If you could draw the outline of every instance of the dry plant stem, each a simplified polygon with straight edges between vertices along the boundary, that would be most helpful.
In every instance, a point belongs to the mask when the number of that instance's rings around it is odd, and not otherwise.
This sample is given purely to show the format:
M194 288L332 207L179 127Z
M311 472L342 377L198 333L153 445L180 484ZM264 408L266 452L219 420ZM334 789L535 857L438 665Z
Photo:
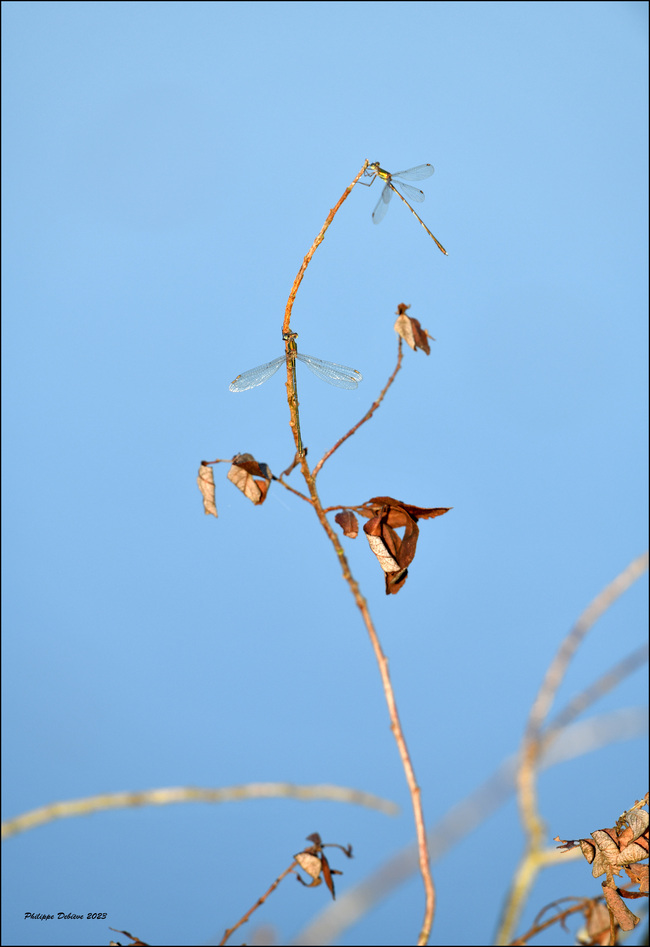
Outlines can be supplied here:
M352 574L339 539L330 525L322 506L316 487L314 474L309 469L305 452L300 450L298 410L293 374L296 365L288 357L287 362L287 394L290 410L290 423L304 479L308 487L314 509L338 556L344 579L348 584L367 629L379 668L391 723L391 727L400 755L410 793L414 812L420 867L425 889L425 909L423 922L417 943L421 945L427 944L432 925L435 906L435 892L430 867L420 789L417 783L399 718L394 694L388 670L388 662L383 652L366 603ZM293 304L305 271L315 251L320 244L336 213L368 166L367 159L357 175L328 215L323 226L305 257L292 287L285 310L283 334L290 332L290 321Z
M535 878L542 865L542 850L545 827L539 812L536 785L536 777L540 756L543 746L542 727L571 660L587 633L598 619L648 568L648 552L634 559L608 586L601 591L585 610L562 643L546 674L530 713L520 753L520 765L517 776L518 803L523 827L526 835L526 849L515 872L502 912L496 944L509 944Z
M283 337L290 332L290 322L293 305L300 285L307 267L317 248L323 240L326 232L333 220L335 215L351 192L354 186L366 170L368 163L367 158L362 167L351 183L346 189L336 205L330 211L320 231L306 255L295 279L286 305L282 331ZM296 446L297 453L302 453L301 446L298 409L298 403L296 395L297 388L294 380L296 368L294 360L287 358L287 395L290 412L290 424Z
M541 750L545 750L553 739L589 707L620 684L623 679L638 669L648 661L649 650L648 645L644 644L626 656L599 678L572 699L544 731L541 737Z
M602 590L584 611L562 643L546 674L530 713L521 751L521 763L518 780L519 807L523 825L528 835L530 848L537 848L541 845L544 828L538 813L535 778L535 772L542 746L540 738L542 727L571 660L587 633L599 618L648 568L648 552L634 559L608 586Z
M649 556L647 551L634 560L609 584L601 591L585 610L579 618L561 645L555 658L548 670L530 714L525 739L528 742L537 738L571 659L587 633L604 612L648 569Z
M294 867L298 867L295 860L275 881L265 893L258 900L244 916L231 928L226 931L219 947L224 946L231 935L235 931L247 921L257 908L261 906L270 895L286 876L293 871Z
M545 922L540 922L536 920L531 928L520 938L518 938L511 942L511 947L526 947L535 936L547 929L560 923L564 924L567 919L573 915L579 915L583 914L585 907L585 903L588 899L571 898L563 900L570 900L578 902L574 906L563 911L559 914L554 916Z
M367 159L360 170L334 207L330 211L320 231L309 250L304 259L300 269L294 281L285 309L285 313L282 331L286 333L290 331L290 323L292 307L299 287L307 267L317 248L323 240L326 232L342 204L351 192L354 186L364 173L368 165Z
M290 945L331 944L340 939L344 932L381 904L385 904L388 897L418 871L417 851L414 842L399 851L361 882L339 894L335 905L328 905L291 940ZM428 831L430 857L434 864L468 837L508 800L515 790L518 754L513 754L502 762L492 775L446 813ZM640 707L630 711L605 714L572 726L568 730L556 735L555 745L541 762L545 770L569 759L585 759L587 768L589 755L599 749L638 738L647 738L647 712ZM581 851L563 852L565 859L582 858Z
M345 434L321 459L316 465L311 475L315 478L324 464L332 455L347 439L353 435L360 426L370 419L381 403L400 369L403 356L402 349L402 340L400 336L398 340L398 356L396 366L386 385L368 411L364 417Z
M383 651L371 618L366 600L361 593L357 582L353 577L345 554L338 537L330 525L317 492L314 478L310 471L304 455L301 459L301 469L309 489L314 509L338 556L344 579L348 584L364 621L379 668L390 719L391 728L402 762L413 806L420 868L425 890L425 913L417 944L424 945L428 943L435 909L435 891L432 879L424 818L421 800L421 791L418 785L399 717L394 693L388 669L388 661Z
M277 480L278 484L279 483L289 491L307 503L311 504L311 499L301 492L297 490L288 484L283 478L284 475L281 475Z
M209 803L224 803L251 799L284 797L307 801L321 799L369 807L390 815L396 815L399 809L395 803L359 790L333 785L299 785L287 783L251 783L245 785L217 788L183 787L170 787L134 792L111 793L54 803L35 809L2 823L2 840L60 818L75 817L113 809L196 802Z

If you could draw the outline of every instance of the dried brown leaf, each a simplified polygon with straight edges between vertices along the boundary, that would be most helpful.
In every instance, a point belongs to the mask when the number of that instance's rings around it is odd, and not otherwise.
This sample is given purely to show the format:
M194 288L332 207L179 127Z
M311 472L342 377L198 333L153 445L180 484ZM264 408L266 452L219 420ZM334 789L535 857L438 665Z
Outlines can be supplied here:
M342 529L345 536L352 538L357 538L359 529L358 520L352 511L346 510L339 513L335 516L335 520Z
M647 804L647 798L637 803L620 817L614 827L597 830L591 833L591 838L568 842L564 839L562 847L567 850L579 844L586 860L592 867L592 875L596 878L605 875L606 879L601 883L610 916L612 936L614 936L617 926L624 931L632 930L640 920L629 909L622 899L633 899L645 896L648 888L648 866L638 864L648 857L648 815L643 811L639 811L639 807ZM640 891L627 891L618 887L614 876L620 876L623 869L631 882L639 885Z
M577 844L580 845L583 855L589 864L593 864L597 851L596 846L589 840L585 839L581 839L576 842L565 842L564 845L559 847L569 850Z
M416 521L405 513L403 509L384 505L378 514L363 526L371 549L385 573L386 594L396 594L405 583L408 573L407 567L414 558L419 531ZM390 523L391 519L399 526L405 525L404 538L400 537Z
M625 870L632 883L639 885L640 892L647 895L649 890L649 883L650 877L649 866L647 865L634 864L625 868Z
M648 857L647 845L640 844L639 839L628 843L627 839L631 837L632 829L627 829L618 837L615 828L593 831L591 835L596 845L596 855L593 863L592 874L595 878L605 873L610 881L614 874L620 874L620 869L633 864Z
M324 880L334 899L335 897L334 885L332 875L342 875L341 871L331 868L323 852L324 844L319 833L315 832L306 839L315 843L293 857L296 862L313 880L309 884L296 873L297 880L302 884L308 887L314 887L320 884ZM348 858L352 858L352 849L351 845L344 847L335 843L325 843L330 847L340 848Z
M339 874L341 872L335 872L331 871L327 859L324 854L321 854L322 870L324 880L334 900L335 900L335 892L332 874L335 873Z
M358 512L367 517L372 517L384 506L390 506L393 510L390 521L390 526L399 526L406 525L407 519L399 512L402 510L415 520L434 518L448 512L451 508L423 508L408 504L391 497L374 497L365 502Z
M401 589L405 582L408 575L408 569L405 568L395 573L385 573L386 594L397 594Z
M316 855L308 851L304 851L295 855L294 858L300 867L313 879L317 879L321 872L321 859Z
M640 922L640 918L633 914L621 898L617 888L603 883L603 893L608 906L617 923L623 931L627 931L631 930Z
M446 513L450 508L422 508L403 503L391 497L373 497L357 510L370 520L363 526L371 549L385 574L386 594L395 594L404 586L408 573L408 567L414 558L419 535L418 518L432 518ZM396 529L404 526L404 536L400 537Z
M272 477L271 472L267 464L257 461L249 452L233 457L231 466L226 477L252 502L257 505L262 504L266 498Z
M212 467L202 463L199 469L197 480L198 486L203 497L204 512L208 515L218 516L215 499L215 487L213 471Z
M632 832L632 839L636 840L642 835L647 834L650 822L650 817L649 813L643 810L635 810L630 811L626 814L629 825Z
M589 943L595 945L609 945L610 924L609 913L605 904L595 899L590 899L585 906L586 931L585 932L589 937Z
M399 535L386 523L386 517L378 514L364 525L364 532L367 537L371 550L376 557L383 571L389 573L399 571L400 566L397 558L401 541Z
M393 328L409 346L414 350L421 349L428 355L430 354L429 338L435 341L433 337L429 335L428 331L422 328L420 321L403 313L398 316Z
M409 519L406 524L399 552L398 559L400 565L403 569L409 566L415 557L416 547L419 535L419 528L415 519Z

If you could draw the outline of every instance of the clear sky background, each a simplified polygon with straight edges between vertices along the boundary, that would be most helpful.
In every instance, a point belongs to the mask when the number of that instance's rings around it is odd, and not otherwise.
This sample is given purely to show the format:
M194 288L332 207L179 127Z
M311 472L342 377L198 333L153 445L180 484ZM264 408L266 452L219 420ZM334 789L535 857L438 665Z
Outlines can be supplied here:
M249 451L279 474L293 456L282 371L262 388L234 395L227 388L235 374L282 354L281 319L293 279L325 216L367 158L393 171L432 162L420 215L450 252L446 259L396 197L380 227L370 221L380 186L354 188L313 259L297 298L292 324L304 352L360 368L365 378L355 392L333 389L299 368L303 436L315 460L369 408L395 364L394 312L403 301L436 339L430 357L406 351L404 369L380 410L328 463L318 481L325 504L356 504L378 494L453 511L422 526L417 554L401 594L386 598L382 574L363 537L344 542L387 653L429 824L472 791L518 746L530 705L559 642L591 599L647 546L647 3L420 3L4 2L3 12L4 698L4 819L50 802L109 792L189 785L218 787L272 780L352 786L394 800L402 807L398 818L338 803L279 800L123 810L52 823L4 843L4 944L107 944L110 924L156 943L215 943L289 863L311 832L355 848L337 884L341 896L414 839L411 809L367 636L327 539L306 504L274 484L265 505L256 509L215 469L219 520L204 515L195 482L199 461ZM434 866L439 898L434 943L488 943L523 842L513 798L478 831ZM540 778L541 806L550 837L576 838L612 822L647 789L645 737L560 765ZM638 645L646 625L647 581L642 578L593 629L559 693L559 707ZM424 910L421 881L416 875L340 938L340 944L414 942ZM286 944L329 900L324 888L306 891L290 880L255 917ZM572 863L540 880L523 923L553 898L599 892L586 864ZM645 704L645 666L586 716ZM24 912L108 912L106 922L25 922ZM253 923L233 943L253 942Z

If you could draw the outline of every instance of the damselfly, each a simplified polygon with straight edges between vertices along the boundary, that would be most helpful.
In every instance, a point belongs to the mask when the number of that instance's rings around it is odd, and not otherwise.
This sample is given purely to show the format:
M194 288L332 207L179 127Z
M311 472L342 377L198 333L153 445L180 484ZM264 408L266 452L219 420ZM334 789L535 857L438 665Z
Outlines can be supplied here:
M359 182L371 186L377 177L386 182L372 216L375 225L381 222L388 208L393 192L404 202L434 241L443 254L448 255L445 249L421 219L410 204L406 197L420 204L425 198L424 192L397 179L402 177L407 181L417 181L426 179L434 173L434 167L430 164L425 164L403 171L391 174L380 167L379 162L374 162L367 167L366 175L371 174L372 178L369 183Z
M298 352L296 344L297 333L290 332L282 334L285 345L285 355L238 375L230 384L230 391L236 392L248 390L264 383L276 373L282 364L287 364L290 360L293 364L293 391L296 407L296 415L298 410L297 387L295 365L296 360L303 362L318 378L336 387L347 389L356 389L363 376L359 371L340 364L322 360L318 358ZM302 455L303 451L298 420L298 450Z

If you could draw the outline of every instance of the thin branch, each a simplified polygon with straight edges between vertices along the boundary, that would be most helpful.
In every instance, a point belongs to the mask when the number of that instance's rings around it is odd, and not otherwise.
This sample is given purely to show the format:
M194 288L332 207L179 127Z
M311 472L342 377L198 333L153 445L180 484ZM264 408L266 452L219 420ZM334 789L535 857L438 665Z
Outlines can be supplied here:
M326 232L338 211L367 167L368 163L367 158L361 169L335 205L330 211L322 227L304 258L298 273L293 283L285 309L282 331L283 340L291 334L290 325L293 303L307 267L316 250L324 238ZM298 455L304 454L301 437L299 419L295 360L287 357L287 380L286 385L287 397L290 413L290 426Z
M425 890L425 910L421 929L417 941L418 945L427 944L431 931L435 909L435 890L432 878L420 789L418 785L399 716L394 692L388 668L388 661L383 651L366 602L352 573L338 536L330 525L321 503L313 476L309 470L305 455L301 459L301 467L311 495L314 509L336 552L344 579L347 583L358 607L367 630L379 669L390 719L391 729L401 758L412 803L417 838L419 867Z
M599 901L604 902L604 898L593 899L572 897L568 897L559 900L552 905L547 905L544 910L549 908L564 901L572 901L577 903L543 922L537 919L529 929L524 936L513 941L511 947L526 947L534 937L558 923L562 923L563 928L567 930L565 921L573 915L583 915L585 910L585 906L594 901Z
M313 477L315 478L324 464L341 445L350 437L354 434L359 427L371 418L374 413L379 407L385 396L395 379L397 374L401 367L402 357L402 338L398 337L398 354L396 366L387 383L362 419L355 425L327 452L316 465L312 473Z
M496 943L505 944L510 942L527 897L537 875L543 866L541 856L544 846L545 827L539 811L536 778L543 743L542 728L571 660L588 632L599 618L648 568L648 553L646 552L632 561L618 576L601 591L585 610L563 641L548 669L531 710L521 748L521 759L517 779L519 812L526 838L526 849L514 874L510 889L504 903Z
M350 928L376 907L384 905L397 888L411 880L418 869L418 853L416 843L411 843L389 859L359 884L340 895L335 904L328 905L295 936L290 943L301 946L334 943ZM515 753L505 759L489 777L467 796L452 807L427 831L432 863L437 863L503 806L507 803L514 791L519 755ZM566 761L582 758L607 746L647 736L647 712L645 708L632 708L603 715L575 724L555 735L549 747L545 747L540 763L541 769L546 770ZM573 854L567 851L565 858Z
M544 750L558 732L564 729L589 707L606 694L611 691L625 678L648 662L649 650L648 644L644 644L630 653L584 690L573 698L544 731L542 737L542 746Z
M277 478L275 478L277 482L283 486L286 489L301 499L311 505L311 499L307 496L293 487L288 484L283 478L286 472L286 471Z
M579 618L559 648L555 658L549 667L530 714L525 737L526 742L534 741L539 733L567 669L570 661L587 633L607 609L648 569L649 555L647 551L630 562L624 570L595 597Z
M286 783L253 783L223 788L173 787L135 792L125 792L105 794L50 804L22 814L2 823L2 840L61 818L80 816L113 809L195 802L221 803L262 798L286 797L304 801L325 800L361 805L391 815L396 815L400 808L395 803L359 790L333 785L297 785Z
M231 928L225 931L224 935L219 944L220 947L225 944L234 931L247 922L256 909L261 906L275 889L287 875L293 872L294 867L298 867L295 859L291 864L273 883L269 888L255 903L245 915Z
M351 192L354 186L364 173L368 165L367 159L361 169L347 188L335 206L330 211L319 233L315 239L304 259L300 269L295 279L287 302L282 330L283 334L290 331L290 323L292 308L299 287L307 267L316 250L324 238L326 232L342 204L347 198Z
M420 789L417 782L399 717L394 693L388 669L388 663L382 649L370 615L367 603L353 577L342 546L325 513L316 488L315 474L311 472L307 460L307 451L303 450L299 431L298 408L294 375L295 361L287 356L287 396L290 413L290 423L303 476L308 487L315 513L334 548L343 574L362 616L377 660L391 723L391 727L402 762L412 802L418 843L420 868L425 890L425 904L424 917L417 943L423 945L428 942L432 926L435 907L435 891L430 867ZM339 209L369 165L367 160L327 217L324 224L305 257L292 286L285 309L282 331L284 338L290 331L290 322L293 304L307 266Z

